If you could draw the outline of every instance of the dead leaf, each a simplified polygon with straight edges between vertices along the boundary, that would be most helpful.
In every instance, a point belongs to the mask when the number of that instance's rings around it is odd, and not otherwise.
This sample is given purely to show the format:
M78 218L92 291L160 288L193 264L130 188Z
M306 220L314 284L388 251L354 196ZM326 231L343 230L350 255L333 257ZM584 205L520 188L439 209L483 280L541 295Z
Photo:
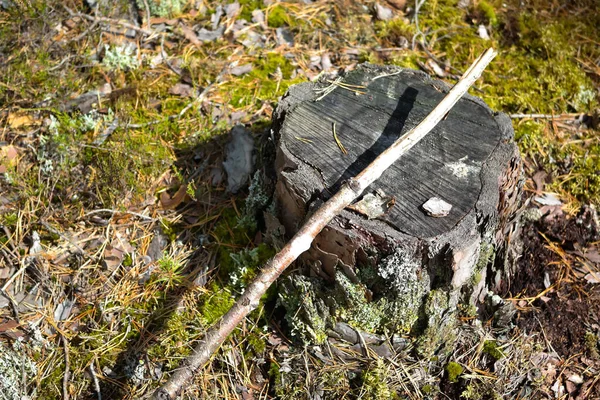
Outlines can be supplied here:
M545 187L545 181L547 177L547 173L545 171L541 170L537 172L536 172L532 178L535 184L536 188L536 194L540 196L543 192Z
M376 3L375 5L375 9L377 17L380 20L385 21L389 20L393 18L393 11L389 8Z
M180 25L180 26L184 35L184 37L188 40L194 45L199 48L202 46L202 42L199 39L195 31L191 28L183 24Z
M18 153L16 148L13 146L6 146L0 148L0 173L5 173L8 169L10 167L14 166L16 162Z
M442 78L446 77L447 74L443 68L436 62L432 59L428 59L426 62L426 66L435 73L438 77Z
M73 300L65 299L64 301L57 305L57 306L54 312L54 317L55 321L63 321L67 320L70 316L72 312L75 303Z
M160 194L160 200L161 204L164 209L173 209L183 202L186 196L187 192L187 185L182 184L177 191L172 197L165 191Z
M2 267L4 268L0 268L0 279L7 279L10 277L11 273L11 269L7 267Z
M268 336L267 340L269 344L273 346L277 346L281 344L283 342L282 338L273 334L272 334Z
M252 71L253 67L254 66L250 63L233 67L232 67L229 71L232 75L237 76L243 75Z
M182 83L177 83L168 90L169 94L177 95L183 97L190 97L192 94L193 89L190 85Z
M9 113L8 118L7 120L10 127L13 128L18 128L33 125L35 122L31 116L27 114L15 113Z
M588 273L588 274L584 276L584 278L587 282L592 284L596 284L600 283L600 272L596 273Z
M594 247L590 249L589 249L584 253L584 257L588 260L593 263L595 263L600 265L600 253L598 252L598 248Z
M386 0L388 4L399 10L404 10L404 9L406 5L406 0Z
M126 252L121 249L113 246L109 244L105 247L103 255L104 262L105 262L107 267L111 272L115 269L120 265L123 260L125 253Z
M179 21L179 19L175 18L174 19L170 19L162 17L154 17L150 19L151 24L160 24L164 23L171 26L176 25Z
M8 320L10 321L0 324L0 335L4 335L14 340L24 337L26 334L17 328L21 327L19 323L13 320Z
M361 200L347 207L365 216L369 219L377 218L385 215L394 204L394 199L382 192L380 193L376 192L366 194Z
M577 390L577 386L573 383L571 381L567 381L566 384L567 393L572 394Z
M3 333L12 330L17 329L15 328L19 327L19 323L17 321L11 320L10 321L0 324L0 333Z

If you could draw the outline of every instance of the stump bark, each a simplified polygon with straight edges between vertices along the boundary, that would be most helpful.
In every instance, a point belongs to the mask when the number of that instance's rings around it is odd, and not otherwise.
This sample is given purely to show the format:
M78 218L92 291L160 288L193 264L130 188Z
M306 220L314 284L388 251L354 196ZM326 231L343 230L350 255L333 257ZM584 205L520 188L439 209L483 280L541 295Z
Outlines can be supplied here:
M334 328L346 323L361 331L409 334L418 339L418 349L425 354L433 354L451 340L459 312L475 312L475 307L492 290L511 276L502 263L494 263L504 242L510 219L518 206L522 182L521 163L510 120L506 115L492 112L481 99L467 95L457 103L444 120L368 188L360 199L334 219L317 237L310 250L300 258L298 271L285 279L279 296L292 334L303 341L320 343L334 333ZM400 136L418 124L439 102L450 88L420 72L392 67L362 65L339 80L300 84L291 88L276 110L273 131L278 139L276 163L277 176L276 195L281 221L289 235L293 234L309 214L336 192L341 184L358 173ZM450 210L432 210L429 205L438 200Z

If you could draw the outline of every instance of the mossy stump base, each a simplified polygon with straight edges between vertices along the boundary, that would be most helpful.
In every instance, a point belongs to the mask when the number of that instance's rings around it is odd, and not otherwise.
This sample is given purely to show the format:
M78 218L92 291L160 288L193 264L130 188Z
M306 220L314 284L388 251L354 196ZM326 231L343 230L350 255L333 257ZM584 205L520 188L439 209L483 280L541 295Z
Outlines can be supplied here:
M492 112L481 99L465 95L433 131L398 161L351 206L345 210L318 235L310 250L300 258L296 272L284 279L280 297L292 335L306 342L318 343L338 334L340 326L351 326L363 332L411 334L422 353L434 354L451 338L459 312L475 312L478 302L511 275L502 264L493 262L505 240L507 223L518 205L522 180L520 155L514 142L511 121L506 115ZM344 181L357 174L394 141L419 123L439 102L449 89L447 85L420 72L392 67L360 66L337 82L326 81L296 85L289 90L275 113L273 131L278 139L276 165L278 177L276 192L281 221L289 235L295 232L307 216L332 195ZM449 212L429 210L426 204L432 198L439 198L452 207Z

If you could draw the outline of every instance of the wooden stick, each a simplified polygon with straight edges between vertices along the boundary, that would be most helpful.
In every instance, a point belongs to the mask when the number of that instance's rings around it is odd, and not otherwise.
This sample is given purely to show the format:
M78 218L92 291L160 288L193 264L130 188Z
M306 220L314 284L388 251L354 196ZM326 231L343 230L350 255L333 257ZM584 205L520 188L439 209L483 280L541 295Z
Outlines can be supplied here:
M299 255L308 250L317 234L336 216L359 196L364 190L381 176L383 172L430 132L445 116L456 103L480 76L497 53L491 48L478 58L438 105L420 124L400 138L381 154L366 168L355 177L347 181L340 190L316 211L278 254L266 264L259 275L246 289L244 293L227 313L212 327L208 330L205 336L195 349L192 355L188 357L166 383L154 393L154 399L167 400L175 399L199 368L207 362L229 335L246 316L259 305L259 300L277 278Z

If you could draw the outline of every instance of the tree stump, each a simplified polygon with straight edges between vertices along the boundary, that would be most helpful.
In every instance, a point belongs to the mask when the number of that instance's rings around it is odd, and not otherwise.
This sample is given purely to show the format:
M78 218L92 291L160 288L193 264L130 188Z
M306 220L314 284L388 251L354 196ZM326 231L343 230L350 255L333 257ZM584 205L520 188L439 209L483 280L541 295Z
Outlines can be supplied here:
M466 95L433 131L399 160L350 207L345 210L324 229L298 263L301 268L284 280L278 299L286 309L286 318L292 334L302 341L321 343L343 323L365 332L410 334L417 339L421 353L433 354L451 339L459 313L475 313L475 306L510 274L501 263L493 263L504 241L509 220L518 205L522 180L520 155L514 142L511 121L506 115L492 112L481 99ZM281 221L289 236L298 229L306 217L337 191L341 184L358 173L394 141L419 123L439 102L450 88L420 72L393 67L362 65L339 80L299 84L290 89L275 112L273 130L278 140L276 162L277 179L276 196Z

